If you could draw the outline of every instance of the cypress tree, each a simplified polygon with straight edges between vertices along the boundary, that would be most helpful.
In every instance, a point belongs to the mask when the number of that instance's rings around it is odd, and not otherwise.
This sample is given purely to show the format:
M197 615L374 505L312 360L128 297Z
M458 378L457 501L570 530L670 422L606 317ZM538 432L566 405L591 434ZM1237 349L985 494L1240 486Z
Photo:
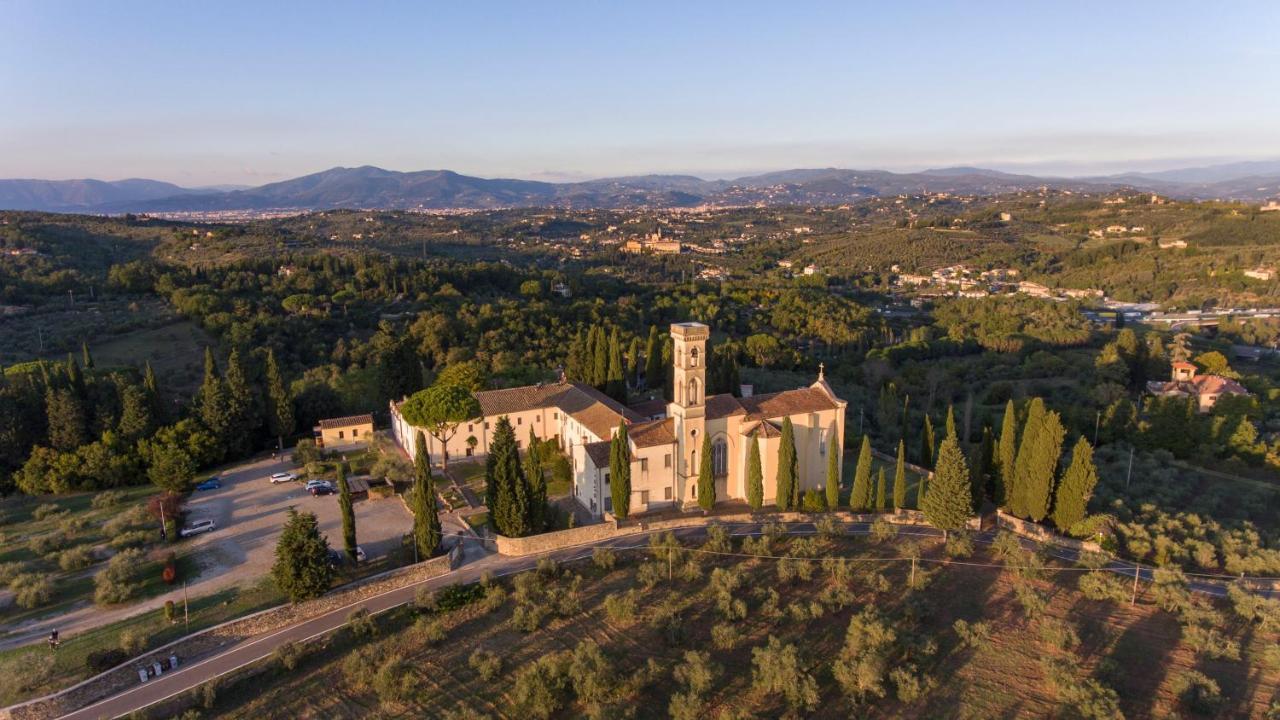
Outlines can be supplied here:
M662 358L663 372L663 397L668 403L674 400L674 365L672 361L674 350L673 340L668 336L663 344Z
M945 435L955 435L959 439L956 428L956 424L953 405L948 404L945 420Z
M993 500L999 507L1007 507L1011 502L1011 491L1015 483L1014 478L1018 438L1016 414L1013 400L1007 401L1000 434L998 452L995 463Z
M901 509L906 507L907 485L905 470L905 440L899 441L895 470L893 490L893 505L895 509Z
M639 338L634 336L631 339L628 350L626 354L626 377L628 382L634 387L638 385L639 375Z
M68 379L68 383L72 391L76 393L82 400L85 399L86 385L84 377L80 367L71 353L68 353L66 365L66 370Z
M228 403L228 413L231 429L228 439L228 445L233 455L238 457L245 454L251 449L253 440L261 423L257 410L257 404L254 389L250 384L238 350L234 348L229 355L227 367L224 378Z
M568 350L564 370L565 378L571 382L583 382L586 380L584 372L587 340L580 326L575 333Z
M1025 493L1027 514L1033 521L1040 522L1048 516L1054 492L1063 443L1066 433L1057 412L1048 411L1043 416L1041 429L1037 433L1037 441L1029 468L1028 479Z
M531 529L535 532L540 532L545 528L546 522L547 490L541 445L531 425L529 434L525 473L529 486L528 491Z
M204 377L198 396L198 414L203 423L218 440L217 457L224 457L228 447L228 436L232 429L230 411L230 404L225 385L219 374L211 349L206 348Z
M931 486L924 498L921 509L929 523L945 532L963 528L971 513L971 485L967 466L956 436L952 433L943 440L940 450L936 469Z
M85 369L88 370L94 368L94 361L93 359L86 341L82 341L82 362Z
M1014 463L1013 481L1006 489L1009 496L1009 508L1011 513L1019 517L1028 517L1031 512L1027 493L1031 482L1033 458L1038 446L1037 436L1042 427L1045 410L1044 402L1039 398L1033 398L1028 406L1027 417L1022 430Z
M529 524L527 485L519 458L513 429L507 417L503 416L497 422L490 451L492 475L489 479L494 489L496 507L490 511L498 532L509 537L519 537L528 534Z
M273 350L268 350L266 361L267 423L269 433L277 439L278 447L283 450L283 437L293 434L296 425L291 396L284 384Z
M936 441L935 434L930 417L927 412L924 415L921 439L920 455L921 465L927 469L933 469L934 465L934 450L936 446Z
M711 453L710 435L705 433L702 441L698 480L698 504L705 511L709 511L713 508L716 501L716 492Z
M622 354L618 329L615 327L610 336L608 346L608 363L605 382L605 390L606 394L622 403L626 403L626 388Z
M783 422L779 446L776 482L776 502L779 510L792 510L798 500L796 496L797 486L798 461L795 445L794 429L790 417L786 417Z
M837 441L837 433L833 432L828 442L827 455L827 466L825 484L826 500L827 508L832 511L839 509L840 473L840 466L839 449Z
M758 439L754 432L748 440L749 446L747 469L747 501L752 510L759 510L763 503L763 476L762 463Z
M863 435L861 446L856 466L850 498L850 509L856 512L862 512L870 509L872 502L872 480L871 476L872 458L869 436Z
M284 527L277 542L274 562L271 573L277 587L294 603L319 596L328 589L334 572L328 558L329 547L326 538L320 534L316 516L311 512L300 513L290 507Z
M431 472L425 436L419 429L416 433L415 442L413 505L414 523L414 539L420 559L425 559L434 555L439 549L442 531L436 504L435 482Z
M609 346L608 339L603 328L597 326L593 328L595 332L595 338L593 342L592 381L593 386L602 391L605 390L609 371Z
M876 488L876 496L875 509L880 512L884 512L887 508L888 499L886 495L887 485L885 469L882 465L879 469Z
M1063 474L1058 486L1052 515L1054 523L1061 531L1065 532L1085 518L1087 505L1098 480L1097 471L1093 461L1093 448L1085 437L1081 436L1073 449L1070 465Z
M56 389L51 387L46 390L45 399L46 422L49 444L54 448L65 452L74 450L88 442L88 419L81 397L69 388Z
M645 349L645 389L656 389L663 383L664 373L661 349L657 327L651 325Z
M631 494L630 459L630 453L626 422L621 422L611 442L609 459L610 477L610 489L612 501L613 513L618 519L625 519L629 514L629 507Z
M352 496L346 476L345 462L339 462L337 468L337 482L339 493L338 502L341 514L343 542L345 551L349 559L354 562L356 558L357 540Z
M987 491L988 478L991 474L991 469L993 461L994 445L994 439L989 426L984 426L981 441L977 449L976 460L972 477L972 488L973 506L975 510L980 509Z

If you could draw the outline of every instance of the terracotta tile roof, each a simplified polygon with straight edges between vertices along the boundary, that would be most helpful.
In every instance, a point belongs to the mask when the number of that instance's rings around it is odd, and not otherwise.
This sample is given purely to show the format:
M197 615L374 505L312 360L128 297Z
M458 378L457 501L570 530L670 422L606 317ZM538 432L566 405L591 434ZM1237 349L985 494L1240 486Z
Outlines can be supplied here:
M743 436L749 437L753 434L758 432L760 437L771 438L776 437L780 437L781 431L779 424L768 420L747 424L742 427L741 432Z
M482 415L486 417L520 412L551 406L555 398L566 390L569 386L554 383L476 392L475 396L480 405Z
M630 409L642 417L652 417L666 414L667 406L667 402L661 398L648 400L635 403L629 406Z
M330 429L343 428L373 423L373 418L372 414L362 414L364 415L349 416L337 418L322 419L318 423L318 427L325 429Z
M552 383L548 384L478 392L476 396L483 416L488 417L545 408L555 407L571 416L598 437L607 438L611 432L624 418L630 422L643 421L645 417L621 404L590 386L578 383Z
M1213 375L1195 377L1191 381L1197 388L1201 394L1249 394L1246 389L1234 379Z
M729 394L710 395L706 400L706 419L712 420L746 413L739 399Z
M611 441L602 441L585 444L583 447L586 453L591 459L596 468L601 469L609 467Z
M633 424L628 429L628 437L633 442L635 447L640 448L671 444L675 442L674 425L674 420L670 418Z
M837 405L827 393L817 387L806 388L738 399L738 402L745 411L749 419L783 418L790 415L836 409Z

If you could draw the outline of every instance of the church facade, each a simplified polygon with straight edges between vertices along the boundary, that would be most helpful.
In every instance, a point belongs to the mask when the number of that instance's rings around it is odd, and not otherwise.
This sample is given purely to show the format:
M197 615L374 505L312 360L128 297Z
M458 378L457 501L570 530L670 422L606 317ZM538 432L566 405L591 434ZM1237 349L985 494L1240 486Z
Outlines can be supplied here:
M675 507L682 508L697 504L697 481L704 439L709 437L717 501L745 501L750 443L758 443L762 462L764 502L772 505L776 496L777 460L783 422L789 418L793 426L798 462L798 492L823 488L832 436L837 454L843 450L847 402L837 397L820 372L811 386L781 392L743 397L706 394L706 365L710 328L699 322L674 323L670 329L673 346L673 400L664 407L651 402L628 407L581 383L556 383L476 393L483 415L462 425L447 446L451 458L486 454L494 423L505 415L515 428L517 440L524 447L531 428L538 439L555 439L571 460L574 482L573 493L578 502L598 518L613 511L609 472L609 447L619 425L626 423L631 459L630 514ZM400 417L397 403L391 403L392 429L399 444L413 457L415 429ZM434 457L443 449L430 437L427 450Z

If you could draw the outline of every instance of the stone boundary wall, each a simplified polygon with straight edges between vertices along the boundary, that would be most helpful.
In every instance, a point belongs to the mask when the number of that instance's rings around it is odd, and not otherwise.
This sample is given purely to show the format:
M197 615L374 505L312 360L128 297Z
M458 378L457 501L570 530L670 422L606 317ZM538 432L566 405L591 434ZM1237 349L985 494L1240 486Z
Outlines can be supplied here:
M1102 553L1102 548L1098 543L1091 541L1083 541L1056 534L1044 526L1008 514L998 509L996 513L997 527L1008 530L1016 534L1039 542L1052 544L1077 551Z
M705 526L716 524L742 524L776 522L816 522L826 516L843 523L869 523L881 518L896 525L930 526L921 511L902 509L891 513L854 513L846 511L815 513L788 512L727 514L723 515L694 515L664 520L647 521L640 519L635 523L619 527L616 521L518 538L496 535L492 538L499 554L515 557L528 556L620 537L658 531ZM980 529L980 518L974 517L968 521L968 530Z
M139 681L136 668L175 654L183 665L228 645L313 618L350 604L403 586L446 574L451 570L451 555L443 555L424 562L385 572L337 589L319 598L301 603L281 605L211 627L151 650L112 669L56 693L0 710L0 720L44 720L68 713L137 685Z

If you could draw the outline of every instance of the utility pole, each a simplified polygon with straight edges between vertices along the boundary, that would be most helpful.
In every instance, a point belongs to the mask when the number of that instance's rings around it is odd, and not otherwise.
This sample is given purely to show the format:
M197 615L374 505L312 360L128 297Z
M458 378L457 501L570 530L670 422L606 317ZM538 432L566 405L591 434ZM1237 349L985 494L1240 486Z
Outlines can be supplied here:
M909 587L913 587L916 568L916 557L913 556L911 559L912 563L911 567L911 571L909 583Z
M1131 606L1136 604L1136 597L1138 589L1139 573L1139 565L1135 562L1134 569L1134 579L1131 598Z
M1098 436L1100 424L1101 411L1097 411L1096 415L1095 424L1095 430L1093 438L1093 444L1096 449L1098 441Z
M1134 453L1134 449L1131 445L1131 450L1129 458L1128 467L1126 478L1126 484L1125 486L1128 490L1130 484L1131 478L1133 461Z
M187 583L184 579L183 589L184 611L184 619L185 633L189 634L189 609L187 591Z

